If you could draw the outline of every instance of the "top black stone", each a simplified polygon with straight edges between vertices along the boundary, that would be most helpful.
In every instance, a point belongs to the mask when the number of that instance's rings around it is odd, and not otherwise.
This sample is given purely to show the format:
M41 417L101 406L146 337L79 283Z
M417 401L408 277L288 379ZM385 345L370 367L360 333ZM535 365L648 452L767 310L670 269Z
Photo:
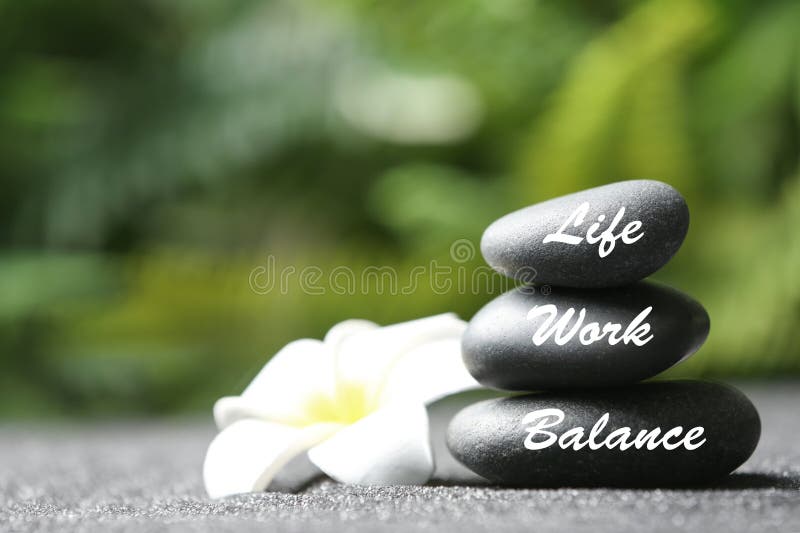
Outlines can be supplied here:
M527 207L509 214L492 223L483 234L481 248L484 258L495 270L525 282L582 288L609 287L623 285L643 279L665 265L681 246L689 227L689 212L685 201L678 191L664 183L651 180L632 180L614 183L564 196Z

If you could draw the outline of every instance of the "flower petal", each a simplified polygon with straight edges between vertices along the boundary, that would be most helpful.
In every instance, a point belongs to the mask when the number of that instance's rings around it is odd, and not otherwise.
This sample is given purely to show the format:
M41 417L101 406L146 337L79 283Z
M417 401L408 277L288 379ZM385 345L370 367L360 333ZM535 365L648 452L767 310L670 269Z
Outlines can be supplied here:
M337 324L330 329L325 336L324 342L331 347L335 347L346 338L357 333L378 328L379 326L373 322L361 319L350 319Z
M279 470L294 457L318 443L336 431L340 426L329 424L318 424L304 428L296 428L270 422L249 419L235 422L219 433L209 446L203 466L203 476L205 487L210 497L217 498L234 494L264 490Z
M394 362L406 353L418 347L431 342L446 339L460 339L467 324L452 313L448 313L383 327L357 332L342 339L335 350L337 379L340 383L353 384L361 384L369 389L368 394L372 399L379 393Z
M462 360L460 339L446 339L425 344L402 356L392 367L380 396L380 405L398 402L414 402L427 404L449 395L467 390L481 388L480 384L469 374Z
M320 469L309 460L306 452L298 454L282 467L273 478L264 490L268 492L274 492L295 493L309 486L309 484L324 474Z
M257 418L290 425L301 426L318 421L319 417L310 412L314 401L332 397L334 392L333 356L329 348L321 341L309 339L301 339L288 344L269 360L259 373L240 396L222 398L214 405L214 417L218 427L223 429L238 420L246 418Z
M343 429L327 440L309 450L308 455L310 460L329 476L339 482L370 485L409 484L422 484L428 481L434 468L429 438L428 417L423 404L410 405L397 405L382 409Z
M458 461L452 454L446 444L446 437L447 429L454 416L464 408L479 401L505 396L503 392L485 389L467 391L447 396L428 405L427 410L429 418L430 437L435 467L431 479L440 482L463 485L488 484L486 479L475 473Z

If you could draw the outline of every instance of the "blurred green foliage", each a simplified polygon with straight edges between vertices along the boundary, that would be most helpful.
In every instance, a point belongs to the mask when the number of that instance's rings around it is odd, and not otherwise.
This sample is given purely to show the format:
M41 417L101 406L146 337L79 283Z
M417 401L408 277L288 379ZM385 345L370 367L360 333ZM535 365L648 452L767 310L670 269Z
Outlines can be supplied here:
M358 273L371 266L396 268L401 285L429 262L471 271L481 266L481 257L453 258L450 245L462 238L478 243L482 229L499 214L553 196L622 179L649 177L672 183L687 197L692 215L690 233L678 256L654 278L676 285L705 304L713 320L710 340L697 355L669 372L673 376L787 376L800 374L800 128L800 4L794 1L622 0L608 2L491 0L440 1L288 0L275 1L139 0L130 2L31 0L0 5L0 416L146 414L208 409L215 397L238 391L273 352L295 337L319 337L338 320L359 316L386 323L452 310L467 318L501 288L435 290L429 267L409 294L359 287L349 296L331 287L312 295L295 274L284 290L254 290L253 272L317 266L324 275L344 266Z

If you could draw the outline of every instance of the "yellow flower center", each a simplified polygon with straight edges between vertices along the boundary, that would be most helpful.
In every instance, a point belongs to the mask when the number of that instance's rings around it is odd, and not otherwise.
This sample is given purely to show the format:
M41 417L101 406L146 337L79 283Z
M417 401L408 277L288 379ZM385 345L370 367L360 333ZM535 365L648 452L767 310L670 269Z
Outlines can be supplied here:
M333 423L349 425L365 417L374 410L367 387L358 383L338 383L334 397L324 393L320 393L309 398L304 407L305 418L297 425L308 425L316 423Z

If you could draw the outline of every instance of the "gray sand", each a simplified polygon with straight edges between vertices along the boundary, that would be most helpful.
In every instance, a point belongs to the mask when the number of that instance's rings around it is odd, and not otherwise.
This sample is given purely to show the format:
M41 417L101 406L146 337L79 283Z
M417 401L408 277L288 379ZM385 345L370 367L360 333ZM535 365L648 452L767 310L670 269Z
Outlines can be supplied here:
M486 487L444 486L367 488L319 481L297 494L267 493L210 501L204 494L200 476L202 457L214 430L209 421L169 421L91 425L10 425L0 426L0 529L14 531L151 531L168 529L182 531L409 531L609 531L767 531L800 532L800 383L742 387L759 409L763 424L762 440L753 457L735 474L717 486L690 490L619 490L597 489L515 490Z

